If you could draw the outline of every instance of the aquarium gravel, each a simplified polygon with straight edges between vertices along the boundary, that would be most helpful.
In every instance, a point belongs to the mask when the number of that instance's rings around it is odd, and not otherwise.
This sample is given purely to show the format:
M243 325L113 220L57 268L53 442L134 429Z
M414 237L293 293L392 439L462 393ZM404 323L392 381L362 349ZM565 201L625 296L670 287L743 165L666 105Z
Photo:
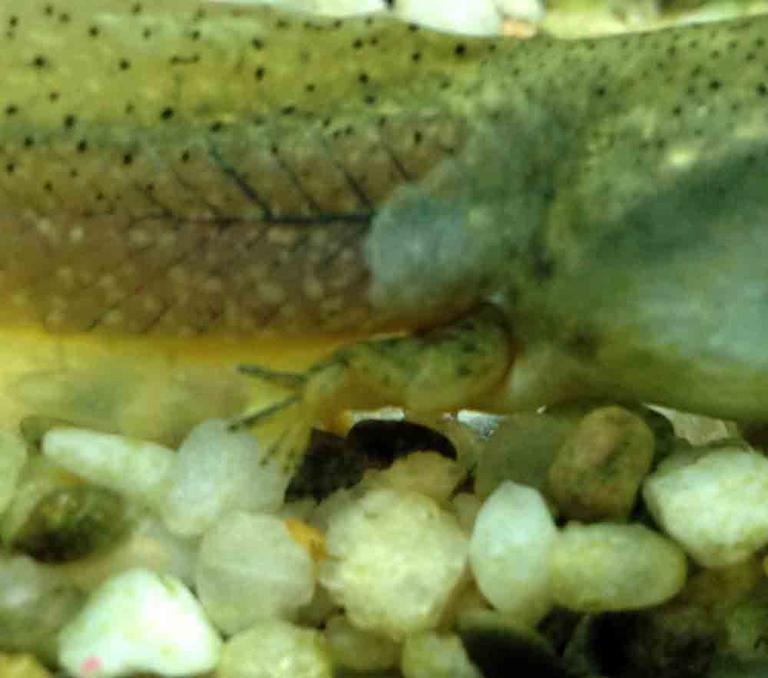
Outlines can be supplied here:
M648 652L683 652L682 645L704 642L709 651L695 665L722 666L722 661L768 661L753 645L768 629L768 586L761 561L768 538L763 513L768 501L768 462L763 452L732 436L697 447L672 433L677 415L662 425L651 411L585 403L567 410L489 419L473 417L433 419L434 433L424 438L423 428L390 420L373 437L352 435L363 473L353 485L336 465L342 482L319 500L306 485L307 496L286 496L292 473L264 457L259 438L216 419L200 423L175 450L144 441L57 424L43 434L38 448L8 433L2 440L0 459L14 481L1 522L5 547L0 558L0 651L7 666L29 667L30 675L58 667L74 678L211 675L221 678L303 678L352 675L427 678L506 675L482 666L489 656L550 667L530 676L624 676L607 670L617 661L630 667L634 643L651 643ZM604 498L617 494L623 509L572 520L573 498L557 481L564 466L601 481L585 483L579 506L608 506ZM117 497L122 529L101 529L99 520L114 518L98 501L66 507L33 523L30 518L62 491L68 496ZM528 438L549 462L532 485L520 481L518 468L498 452L517 453ZM451 440L442 451L407 449L381 463L386 436L403 441L416 430L424 440ZM37 528L38 544L53 538L61 557L42 559L18 535ZM634 450L640 440L651 456L629 473L615 447ZM619 661L607 650L618 642L629 654ZM319 450L335 454L323 436L312 436ZM661 678L690 675L669 670ZM115 471L124 462L131 478ZM356 425L376 431L374 422ZM475 483L480 467L486 480Z

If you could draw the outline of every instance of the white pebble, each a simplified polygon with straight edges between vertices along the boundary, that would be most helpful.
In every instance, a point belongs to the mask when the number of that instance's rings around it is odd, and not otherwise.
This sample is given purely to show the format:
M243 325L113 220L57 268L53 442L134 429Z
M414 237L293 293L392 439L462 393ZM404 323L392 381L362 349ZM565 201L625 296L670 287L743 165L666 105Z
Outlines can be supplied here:
M91 482L122 494L146 506L156 505L169 471L176 455L172 450L154 443L111 434L102 433L86 429L70 428L55 428L46 433L42 441L42 453L63 468Z
M399 640L407 634L430 629L436 625L466 571L467 539L454 517L441 509L436 502L420 494L389 489L374 489L359 499L341 508L330 517L326 546L329 557L321 565L320 578L338 604L345 608L351 622L358 627L386 634Z
M300 628L286 622L275 620L258 624L232 637L225 645L217 671L217 678L333 678L333 671L328 650L322 634L314 630Z
M385 636L356 628L342 615L336 615L328 620L325 625L325 635L335 664L360 672L382 670L394 667L398 664L400 657L400 647L398 643Z
M734 448L725 448L702 454L680 453L669 458L645 482L643 494L646 504L659 525L695 559L705 567L718 567L742 561L768 543L768 460L763 455Z
M497 9L493 0L477 0L449 3L444 0L397 0L393 9L394 13L403 20L419 24L439 30L458 33L477 35L496 35L501 31L502 19L500 13Z
M195 576L197 593L207 613L217 626L227 633L235 633L261 620L289 616L311 601L315 584L313 562L307 550L294 540L283 522L274 516L234 512L223 517L205 535L201 544Z
M264 453L255 437L246 432L232 432L228 430L228 423L222 420L209 420L194 428L179 448L176 461L169 474L169 486L161 504L161 516L170 530L183 536L197 536L206 531L218 517L229 511L238 510L257 512L273 512L281 506L290 477L277 462L264 460Z
M416 452L397 460L387 469L368 476L367 481L370 485L391 487L400 490L419 492L440 502L448 500L456 488L466 476L466 470L459 463L436 452Z
M686 576L686 559L681 549L668 539L641 525L599 523L588 525L573 523L564 528L556 541L552 556L551 583L553 596L558 605L580 612L601 612L639 609L659 604L669 599L682 589Z
M439 634L430 632L408 636L404 645L401 663L401 668L404 678L482 678L482 675L469 658L458 636L454 634Z
M25 443L21 437L6 431L0 431L0 514L5 511L12 499L23 467L27 458L27 451Z
M202 608L189 591L175 578L156 574L148 570L136 569L117 575L106 582L93 593L80 613L61 631L59 657L60 665L76 678L126 676L141 672L151 672L171 677L202 673L215 667L221 650L221 640L205 618Z
M495 3L500 12L512 18L530 21L537 21L543 18L545 12L542 0L495 0Z
M479 588L496 609L525 624L534 624L546 614L551 605L549 573L550 558L557 533L553 519L541 495L537 490L505 480L488 498L477 516L470 544L470 564Z

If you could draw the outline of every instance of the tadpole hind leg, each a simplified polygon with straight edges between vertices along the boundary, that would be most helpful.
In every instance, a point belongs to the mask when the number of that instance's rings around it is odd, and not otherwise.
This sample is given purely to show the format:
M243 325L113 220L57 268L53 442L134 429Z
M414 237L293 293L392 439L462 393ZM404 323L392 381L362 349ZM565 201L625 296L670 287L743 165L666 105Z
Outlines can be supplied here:
M470 405L504 379L511 362L511 348L506 322L499 310L487 304L453 323L413 335L387 337L363 341L340 348L327 359L317 363L303 373L285 373L258 366L243 366L240 371L261 381L288 390L288 395L272 404L248 409L233 425L248 428L274 448L273 453L286 464L292 465L300 461L312 427L333 420L345 410L397 406L421 412L439 412L454 411Z

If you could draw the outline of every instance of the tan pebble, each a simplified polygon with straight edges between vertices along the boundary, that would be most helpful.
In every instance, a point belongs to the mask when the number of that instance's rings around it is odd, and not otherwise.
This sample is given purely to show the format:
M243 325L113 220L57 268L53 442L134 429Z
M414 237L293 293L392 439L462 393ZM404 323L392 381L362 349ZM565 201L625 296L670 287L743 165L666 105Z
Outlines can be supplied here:
M626 520L634 505L641 482L650 469L654 451L655 440L652 431L640 417L620 406L598 408L586 415L566 439L557 453L548 473L548 485L550 493L564 517L581 521Z

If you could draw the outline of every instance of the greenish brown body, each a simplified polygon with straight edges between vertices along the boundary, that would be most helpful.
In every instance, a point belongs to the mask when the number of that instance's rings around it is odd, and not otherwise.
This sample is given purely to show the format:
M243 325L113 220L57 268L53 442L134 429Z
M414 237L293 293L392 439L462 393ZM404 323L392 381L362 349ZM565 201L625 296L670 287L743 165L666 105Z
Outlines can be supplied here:
M2 147L0 248L4 322L20 321L41 324L52 331L181 334L330 331L381 323L365 297L370 278L360 248L378 207L404 181L418 181L445 155L459 150L466 134L466 115L447 103L446 89L459 88L479 59L452 54L458 42L379 18L347 22L317 21L261 9L240 10L173 0L144 4L100 0L76 3L13 2L0 7L6 45L0 58L3 88L0 106Z
M0 174L0 326L34 329L46 336L197 337L307 336L422 328L450 320L486 300L502 307L520 345L519 362L610 393L726 415L768 417L768 353L761 347L768 318L768 270L761 254L768 245L768 126L768 21L765 17L598 40L563 42L542 37L522 42L440 35L379 17L329 21L221 4L196 6L182 0L145 3L93 0L76 3L6 0L2 7ZM513 378L500 408L551 400L547 387L523 388Z

